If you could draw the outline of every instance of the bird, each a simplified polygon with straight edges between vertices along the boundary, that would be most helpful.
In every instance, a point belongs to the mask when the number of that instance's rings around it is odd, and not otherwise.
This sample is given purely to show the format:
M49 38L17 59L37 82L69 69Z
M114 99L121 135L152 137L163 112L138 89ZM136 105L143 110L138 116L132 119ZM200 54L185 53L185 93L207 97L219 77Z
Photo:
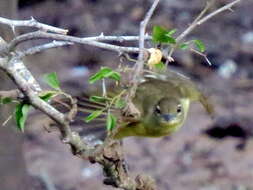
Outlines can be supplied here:
M165 73L161 73L149 72L143 75L139 80L135 94L132 98L130 103L128 103L134 112L131 115L131 108L130 110L130 114L126 112L124 108L111 108L111 111L117 119L117 125L112 132L107 133L111 138L119 140L124 138L133 136L140 137L162 137L170 135L180 129L186 120L191 102L196 101L200 102L208 113L213 117L214 110L213 106L205 94L198 88L196 84L187 77L176 72L168 71ZM103 103L91 102L88 98L82 97L77 97L77 103L78 111L83 118L86 112L91 110L105 107ZM107 113L104 113L104 115L88 124L89 128L96 130L100 129L101 127L105 129L105 118ZM87 124L81 124L79 123L84 121L79 120L78 124L84 129ZM126 90L128 91L130 87Z

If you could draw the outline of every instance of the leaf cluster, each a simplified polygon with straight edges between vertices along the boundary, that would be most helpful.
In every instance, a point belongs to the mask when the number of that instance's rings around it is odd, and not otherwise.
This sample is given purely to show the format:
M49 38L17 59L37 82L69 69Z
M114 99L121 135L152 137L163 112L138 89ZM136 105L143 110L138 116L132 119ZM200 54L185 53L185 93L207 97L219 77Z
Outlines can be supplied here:
M85 118L85 122L89 122L95 119L105 112L107 112L106 125L107 130L110 131L115 127L117 123L117 119L111 112L111 110L116 108L121 108L125 106L125 102L122 98L122 92L118 95L117 95L112 98L105 96L107 95L101 96L92 96L90 97L90 101L104 104L104 106L102 109L93 111ZM119 72L113 70L113 69L106 67L102 67L100 70L89 78L89 83L92 84L96 82L106 78L111 79L115 81L119 81L121 80L121 76Z
M188 41L178 44L176 38L172 36L177 32L177 29L174 29L168 30L160 26L155 26L153 27L152 36L152 41L157 44L170 45L177 45L180 49L184 50L188 49L191 44L194 44L198 51L203 52L204 52L206 48L205 47L204 43L200 40L196 39Z

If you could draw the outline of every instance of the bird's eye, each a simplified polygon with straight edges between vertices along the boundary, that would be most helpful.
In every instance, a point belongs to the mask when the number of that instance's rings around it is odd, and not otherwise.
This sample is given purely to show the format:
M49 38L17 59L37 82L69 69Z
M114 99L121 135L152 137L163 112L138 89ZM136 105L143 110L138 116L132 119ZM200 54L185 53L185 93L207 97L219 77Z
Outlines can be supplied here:
M177 113L181 113L182 109L181 105L178 105L177 109Z
M155 109L155 111L157 114L161 114L161 110L159 105L157 105Z

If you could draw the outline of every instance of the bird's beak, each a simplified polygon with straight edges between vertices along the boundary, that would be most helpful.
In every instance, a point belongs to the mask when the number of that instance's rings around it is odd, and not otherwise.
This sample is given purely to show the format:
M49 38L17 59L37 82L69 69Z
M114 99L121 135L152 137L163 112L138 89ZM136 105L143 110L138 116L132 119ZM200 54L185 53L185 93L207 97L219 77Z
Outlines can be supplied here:
M171 121L176 118L176 114L164 114L163 113L162 118L167 122Z

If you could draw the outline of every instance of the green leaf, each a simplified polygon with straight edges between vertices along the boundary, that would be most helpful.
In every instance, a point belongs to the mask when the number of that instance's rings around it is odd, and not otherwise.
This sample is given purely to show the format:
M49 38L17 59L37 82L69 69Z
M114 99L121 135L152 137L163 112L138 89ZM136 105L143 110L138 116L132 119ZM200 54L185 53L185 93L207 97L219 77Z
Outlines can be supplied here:
M97 81L103 79L105 75L113 71L111 70L113 69L111 69L107 67L102 67L100 70L89 78L89 83L92 84Z
M191 40L193 41L195 45L198 49L200 52L204 52L206 48L205 47L204 43L200 40Z
M103 79L104 78L110 78L114 80L118 80L116 81L120 80L121 76L120 77L120 73L117 72L112 70L111 68L106 67L102 67L100 70L89 78L89 83L92 84L99 80Z
M84 119L86 120L84 121L89 122L94 119L101 115L103 112L102 110L97 110L93 112L92 113Z
M57 90L61 89L60 88L60 83L58 79L58 77L56 73L57 72L51 72L53 73L46 74L43 76L43 80L51 87Z
M5 97L0 99L0 104L7 104L12 102L12 98L8 97Z
M176 43L176 39L171 36L172 34L176 32L176 30L174 29L169 31L162 27L158 26L154 26L153 28L152 37L153 42L158 43L165 43L174 44Z
M125 107L126 103L123 99L119 97L120 98L117 98L114 105L115 105L115 107L120 109Z
M41 99L47 102L48 101L58 93L55 91L47 91L42 93L38 96L41 98Z
M166 43L172 44L176 44L176 39L170 36L171 35L166 35Z
M162 62L159 63L154 65L156 70L161 71L165 70L166 69L166 65Z
M176 29L173 29L169 31L162 27L158 26L154 26L153 28L152 37L153 42L158 43L165 43L174 44L176 43L176 39L171 36L173 34L176 32Z
M106 126L108 131L110 131L116 126L116 122L117 120L115 116L110 113L107 115Z
M18 129L22 131L23 132L24 132L25 124L28 114L29 110L31 106L31 105L23 103L21 103L17 105L15 109L15 117Z
M183 43L179 45L179 48L185 50L189 48L189 45L187 43Z
M168 31L168 35L171 36L175 33L176 33L177 29L173 29Z
M110 98L99 96L92 96L88 99L91 101L96 102L103 103L109 100L112 100Z
M158 26L154 26L153 28L152 35L152 40L157 43L167 42L165 36L166 38L166 34L169 32L167 30L162 27Z

